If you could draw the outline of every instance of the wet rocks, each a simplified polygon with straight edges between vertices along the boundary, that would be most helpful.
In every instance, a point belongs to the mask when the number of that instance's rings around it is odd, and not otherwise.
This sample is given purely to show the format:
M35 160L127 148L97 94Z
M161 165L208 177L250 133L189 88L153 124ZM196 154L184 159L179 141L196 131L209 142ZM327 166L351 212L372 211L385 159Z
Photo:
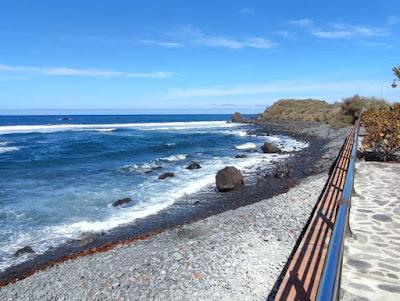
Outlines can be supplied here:
M159 180L163 180L168 178L176 176L175 175L175 174L171 172L167 172L162 174L158 177Z
M276 178L280 178L282 179L288 176L289 176L290 172L290 168L288 164L286 162L284 163L279 163L276 165L275 174L274 174Z
M15 257L17 257L27 254L35 254L35 251L29 246L25 246L17 250L14 254Z
M189 170L199 169L201 168L200 164L196 161L193 161L185 168Z
M241 114L239 112L235 112L231 117L231 121L234 122L240 122L242 121Z
M81 237L82 238L78 240L78 242L80 246L84 246L94 242L96 240L97 236L93 233L88 233Z
M240 171L236 168L232 166L228 166L218 172L216 176L216 185L218 189L219 192L238 191L244 183L243 177Z
M234 157L236 158L243 159L249 157L247 155L243 154L239 154Z
M281 153L282 151L281 149L272 143L266 142L261 147L263 153Z
M124 205L129 203L133 201L132 200L131 198L122 198L124 199L120 199L116 201L111 205L115 207L116 207Z

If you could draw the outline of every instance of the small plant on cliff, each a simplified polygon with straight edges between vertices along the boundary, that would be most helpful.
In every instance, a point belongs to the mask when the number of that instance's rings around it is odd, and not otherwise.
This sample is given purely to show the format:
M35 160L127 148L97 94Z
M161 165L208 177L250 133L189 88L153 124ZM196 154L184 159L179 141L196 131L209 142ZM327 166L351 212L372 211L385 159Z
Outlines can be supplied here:
M371 148L379 153L384 161L392 160L396 152L400 151L400 104L396 104L391 107L386 106L375 108L371 108L364 113L362 117L362 121L368 132L368 135L364 141L364 143L367 148Z
M394 67L392 70L397 78L400 80L400 66L396 66L398 67Z

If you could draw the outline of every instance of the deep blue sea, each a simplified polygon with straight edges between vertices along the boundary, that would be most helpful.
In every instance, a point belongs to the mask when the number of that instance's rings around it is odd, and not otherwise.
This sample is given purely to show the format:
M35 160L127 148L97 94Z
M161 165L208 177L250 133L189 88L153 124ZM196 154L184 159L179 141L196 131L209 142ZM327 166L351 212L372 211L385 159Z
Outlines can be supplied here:
M0 270L27 258L13 256L14 252L24 246L29 245L38 253L42 253L50 247L58 245L88 232L105 231L157 212L167 207L183 196L204 189L212 190L216 172L227 165L234 165L244 171L253 169L260 164L271 164L271 155L248 151L257 149L267 140L274 141L287 150L305 147L303 143L281 136L256 136L248 134L249 126L229 123L229 115L142 115L120 116L11 116L0 116ZM126 197L132 198L133 202L123 208L110 206L114 201ZM190 171L185 168L193 160L198 161L203 168ZM158 181L158 176L165 172L174 172L176 177ZM249 157L245 159L234 159L235 154L248 152Z

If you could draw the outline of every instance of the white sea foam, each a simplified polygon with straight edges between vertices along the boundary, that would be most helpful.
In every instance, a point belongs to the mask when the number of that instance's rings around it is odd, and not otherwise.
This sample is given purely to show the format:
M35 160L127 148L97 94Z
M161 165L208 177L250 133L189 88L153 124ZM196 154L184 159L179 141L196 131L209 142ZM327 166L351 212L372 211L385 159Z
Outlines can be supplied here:
M245 143L240 145L239 145L235 147L236 149L241 150L245 150L254 149L258 146L254 143Z
M172 155L167 157L163 157L158 160L164 161L173 162L184 160L186 159L188 155L186 154L175 154L177 155Z
M4 153L11 152L19 150L19 148L18 147L6 146L2 147L4 146L0 146L0 154Z
M154 170L158 169L162 167L163 166L155 162L148 162L150 163L136 164L131 164L123 166L118 169L119 172L128 174L131 173L148 173Z
M102 132L112 132L116 130L115 128L105 128L103 129L93 129L93 131Z
M244 174L254 172L262 165L266 167L271 166L271 160L280 160L290 155L286 154L275 155L256 153L250 153L245 160L237 160L233 156L223 157L215 157L201 161L202 168L196 172L186 170L185 164L174 164L171 171L175 172L177 176L161 183L156 176L149 176L147 182L140 187L136 187L123 193L127 195L135 195L139 201L135 206L127 207L122 210L112 207L107 207L108 215L98 220L85 219L78 221L49 226L33 231L22 231L15 234L12 238L12 244L4 245L0 251L4 254L13 254L20 246L31 245L37 254L45 252L49 247L56 246L70 239L79 238L83 233L106 231L119 226L133 222L138 219L154 214L170 206L181 197L192 194L205 188L213 189L215 181L215 175L218 170L228 165L232 165L242 170ZM162 158L148 163L127 165L121 168L121 172L143 172L150 171L161 166L161 159L165 160L164 164L171 162L178 162L187 158L187 154L177 154ZM307 143L297 141L288 137L280 137L270 136L264 137L262 141L268 140L275 143L285 150L307 148ZM26 260L28 255L17 258L10 256L10 261L0 263L0 270L19 261ZM257 144L248 142L237 147L252 148ZM114 196L113 195L105 197L108 199Z
M4 126L0 126L0 134L27 133L37 132L42 133L65 131L80 131L85 130L89 131L107 129L122 129L126 128L148 130L177 130L196 129L219 128L229 128L238 126L237 124L224 121L198 121L196 122L171 122L149 123L137 123L115 124L71 124L49 125L22 125Z
M143 163L139 164L130 164L123 166L118 169L119 172L128 174L131 173L148 173L155 170L162 168L163 164L163 162L177 162L186 159L188 155L186 154L176 154L166 157L162 157L157 159L150 162Z
M233 135L241 137L245 137L249 136L246 131L242 130L226 130L228 131L224 131L222 132L228 135Z

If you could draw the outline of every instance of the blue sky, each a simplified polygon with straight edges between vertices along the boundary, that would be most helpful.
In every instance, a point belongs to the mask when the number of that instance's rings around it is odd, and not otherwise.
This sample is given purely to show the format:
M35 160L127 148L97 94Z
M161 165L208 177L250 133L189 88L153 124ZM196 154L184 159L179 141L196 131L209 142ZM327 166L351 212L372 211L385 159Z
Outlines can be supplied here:
M142 113L229 113L236 111L250 113L261 112L268 105L280 98L314 97L333 102L356 93L364 95L383 96L391 101L400 100L400 89L395 90L390 87L393 76L390 68L400 64L400 1L286 1L162 1L98 1L41 1L0 0L0 113Z

